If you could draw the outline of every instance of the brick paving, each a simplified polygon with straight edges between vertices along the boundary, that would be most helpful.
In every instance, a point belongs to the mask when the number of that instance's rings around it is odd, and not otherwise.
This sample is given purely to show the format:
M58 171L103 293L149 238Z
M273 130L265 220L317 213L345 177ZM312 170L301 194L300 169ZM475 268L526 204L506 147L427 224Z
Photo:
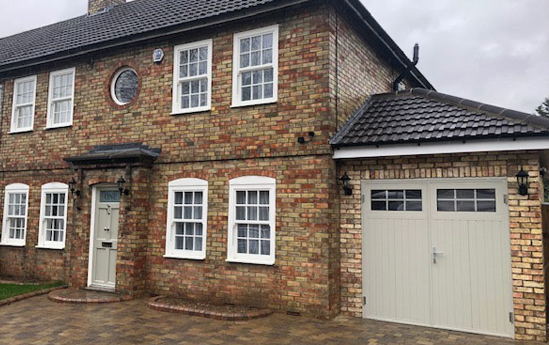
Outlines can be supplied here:
M0 334L0 344L21 345L39 344L43 345L88 344L156 344L160 345L189 344L240 344L244 345L271 344L346 344L386 345L415 344L427 345L444 344L497 345L537 344L532 342L523 343L505 339L437 330L426 328L341 317L331 321L322 321L308 318L275 314L265 318L250 321L230 322L155 311L147 308L145 299L111 304L59 304L49 301L45 295L0 308L0 317L2 324Z

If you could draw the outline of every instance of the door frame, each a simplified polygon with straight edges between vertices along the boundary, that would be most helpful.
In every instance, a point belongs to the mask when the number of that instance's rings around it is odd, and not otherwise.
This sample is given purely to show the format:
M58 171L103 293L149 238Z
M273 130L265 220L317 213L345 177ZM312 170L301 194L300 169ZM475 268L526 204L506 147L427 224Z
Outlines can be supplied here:
M366 193L368 189L366 185L377 185L389 187L394 184L408 184L423 183L426 185L427 195L425 201L427 208L428 224L431 229L431 216L429 215L432 211L431 188L431 184L436 183L455 183L457 184L481 182L504 183L506 187L505 192L508 201L509 189L508 178L504 177L481 177L477 178L471 177L465 178L433 178L399 179L378 179L366 180L362 179L360 182L361 206L361 253L362 257L361 264L361 271L362 275L361 284L361 300L365 297L364 288L364 250L365 248L364 235L366 227L365 220L366 222L367 207L366 203L368 199ZM438 329L484 335L502 337L509 337L514 339L516 334L515 321L513 320L512 334L509 335L495 334L487 332L477 332L469 330L454 329L445 327L438 327L432 324L424 324L401 321L389 320L378 318L364 317L364 305L362 305L362 310L361 314L363 319L369 319L397 323L414 325ZM504 202L505 210L503 213L503 220L507 225L507 236L509 252L509 257L508 268L510 273L510 280L509 282L511 290L510 298L512 311L514 316L514 289L512 271L511 229L510 224L509 204ZM432 300L432 273L430 273L430 280L429 285L431 298ZM429 239L431 239L431 233L429 233Z
M91 208L90 235L89 248L88 271L88 275L87 288L96 287L103 288L107 290L113 290L113 287L109 286L104 286L93 284L93 264L94 256L95 234L95 222L96 212L98 200L98 192L102 190L117 188L116 184L108 183L92 186ZM116 281L115 283L114 290L116 289Z

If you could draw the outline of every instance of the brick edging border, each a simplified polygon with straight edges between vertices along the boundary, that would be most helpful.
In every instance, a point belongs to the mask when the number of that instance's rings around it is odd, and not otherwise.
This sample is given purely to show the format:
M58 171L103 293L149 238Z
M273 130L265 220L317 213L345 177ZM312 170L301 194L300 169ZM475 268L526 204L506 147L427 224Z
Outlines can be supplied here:
M204 309L200 309L182 306L168 305L158 301L169 296L157 296L149 299L147 305L150 309L167 312L186 314L192 316L197 316L219 320L226 321L242 321L256 319L269 316L269 315L273 314L273 310L265 309L250 310L249 312L243 313L215 312Z
M54 294L48 294L48 299L53 302L60 303L84 304L98 304L115 303L129 301L134 298L130 295L121 295L109 298L72 298L68 297L58 296Z
M55 287L43 290L40 290L33 292L12 297L8 299L0 301L0 307L6 306L11 304L15 302L23 300L42 295L48 294L54 291L59 290L66 289L69 287L67 286L62 286L58 287Z

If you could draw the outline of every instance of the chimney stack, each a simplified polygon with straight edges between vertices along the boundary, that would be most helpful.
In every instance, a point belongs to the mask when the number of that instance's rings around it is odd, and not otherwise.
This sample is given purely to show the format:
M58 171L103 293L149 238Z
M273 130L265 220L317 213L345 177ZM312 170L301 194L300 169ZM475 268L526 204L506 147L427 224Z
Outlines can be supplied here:
M108 8L116 5L123 4L127 1L125 0L88 0L88 15L92 15L100 12Z

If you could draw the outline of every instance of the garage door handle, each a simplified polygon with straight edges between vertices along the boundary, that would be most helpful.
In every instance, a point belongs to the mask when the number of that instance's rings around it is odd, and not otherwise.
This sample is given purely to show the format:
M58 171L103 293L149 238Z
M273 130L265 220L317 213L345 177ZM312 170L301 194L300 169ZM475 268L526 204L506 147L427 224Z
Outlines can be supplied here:
M435 247L433 247L433 263L436 264L437 262L437 256L441 256L444 254L441 252L437 252L437 248Z

